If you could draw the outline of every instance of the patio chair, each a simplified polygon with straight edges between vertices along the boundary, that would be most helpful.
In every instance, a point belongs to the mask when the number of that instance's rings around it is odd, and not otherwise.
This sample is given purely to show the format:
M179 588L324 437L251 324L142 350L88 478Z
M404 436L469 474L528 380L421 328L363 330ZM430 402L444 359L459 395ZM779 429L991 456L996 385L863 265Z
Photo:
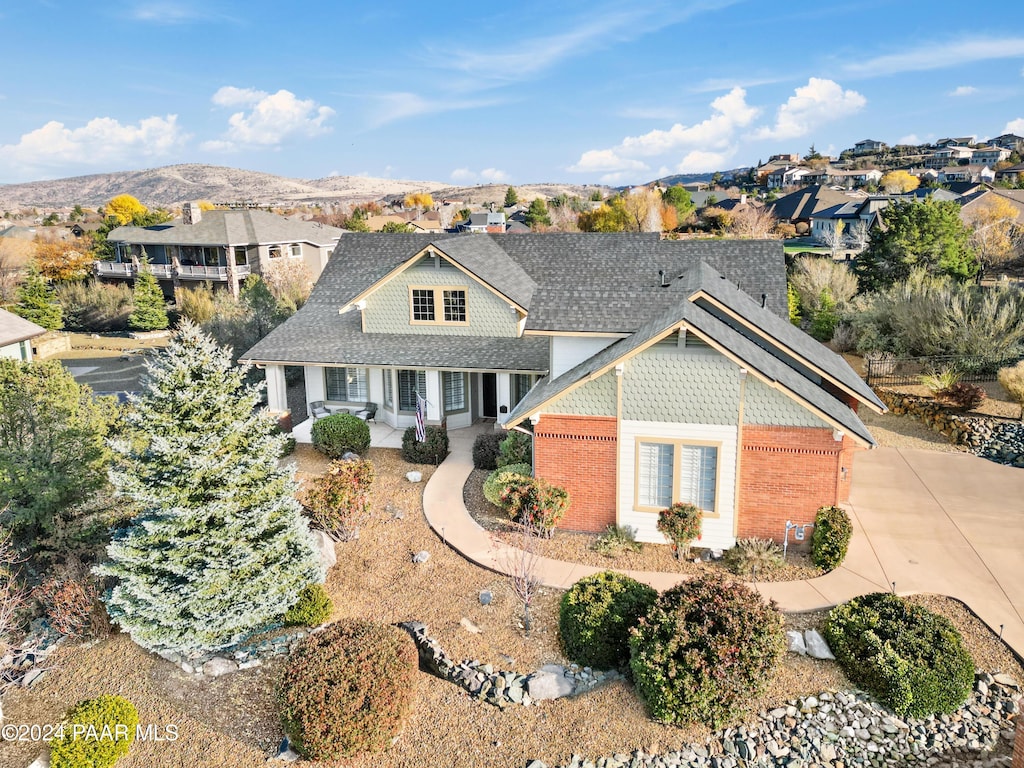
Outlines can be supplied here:
M309 403L309 407L310 413L314 421L327 416L331 415L329 410L326 407L324 401L314 401Z
M367 402L363 408L356 411L355 415L359 418L365 421L375 421L375 416L378 407L376 403L371 402Z

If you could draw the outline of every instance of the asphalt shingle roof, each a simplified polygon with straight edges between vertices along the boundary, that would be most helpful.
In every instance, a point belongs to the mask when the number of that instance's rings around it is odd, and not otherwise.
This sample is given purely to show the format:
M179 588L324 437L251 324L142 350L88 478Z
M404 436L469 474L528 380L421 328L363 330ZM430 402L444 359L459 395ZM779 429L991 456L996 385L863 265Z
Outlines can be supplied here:
M45 333L46 329L13 313L0 309L0 346L18 343Z
M122 226L112 230L108 235L108 240L135 244L222 245L265 244L292 242L308 242L325 246L337 240L344 231L338 228L311 222L292 220L266 211L245 209L241 210L216 210L204 211L198 223L189 225L179 220L149 227Z

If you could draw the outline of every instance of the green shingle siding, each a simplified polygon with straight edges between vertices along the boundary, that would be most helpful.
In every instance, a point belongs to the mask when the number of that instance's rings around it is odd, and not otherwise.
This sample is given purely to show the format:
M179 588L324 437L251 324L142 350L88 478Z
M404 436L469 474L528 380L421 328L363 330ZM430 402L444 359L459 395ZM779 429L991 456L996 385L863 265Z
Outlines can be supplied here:
M544 410L549 413L571 415L616 416L616 377L613 370L598 378L581 386L548 406Z
M651 349L626 362L623 385L623 418L627 420L722 425L736 424L738 417L739 393L739 378L736 365L718 354L674 352Z
M748 376L747 381L744 411L744 423L752 425L770 425L808 427L824 427L828 425L785 393L770 387L755 378Z
M413 266L393 278L366 299L366 308L363 312L366 332L443 335L517 337L517 316L507 303L472 278L456 268L436 269L429 260ZM442 286L466 287L468 325L435 324L427 325L410 324L410 299L409 287L414 285L427 287ZM442 311L441 306L435 306L439 318Z

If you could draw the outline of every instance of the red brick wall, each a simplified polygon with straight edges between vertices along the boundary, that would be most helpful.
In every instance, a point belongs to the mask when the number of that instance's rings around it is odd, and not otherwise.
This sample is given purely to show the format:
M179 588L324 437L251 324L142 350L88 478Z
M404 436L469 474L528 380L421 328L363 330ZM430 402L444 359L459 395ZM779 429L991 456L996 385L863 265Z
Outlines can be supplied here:
M609 525L615 524L615 505L617 442L616 421L614 417L576 416L544 414L534 429L534 474L569 491L571 501L569 509L559 525L559 529L592 532L601 532Z
M852 471L853 455L857 448L854 442L846 435L841 442L834 441L832 430L827 428L744 426L742 433L738 525L737 538L760 537L783 541L786 520L801 524L813 522L816 510L822 506L837 504L848 500ZM846 467L845 478L840 470Z
M1014 746L1012 756L1011 768L1024 768L1024 716L1018 714L1016 729L1015 728Z

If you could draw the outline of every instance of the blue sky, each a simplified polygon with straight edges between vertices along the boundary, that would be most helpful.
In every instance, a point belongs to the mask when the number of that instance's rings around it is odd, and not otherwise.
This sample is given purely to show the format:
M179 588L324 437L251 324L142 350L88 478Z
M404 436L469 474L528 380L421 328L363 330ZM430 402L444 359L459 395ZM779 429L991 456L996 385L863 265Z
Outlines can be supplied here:
M20 0L0 5L0 54L0 184L192 162L225 165L301 178L354 175L468 184L490 182L639 183L670 173L699 172L747 165L781 152L840 151L862 138L915 143L949 135L987 137L1010 131L1024 135L1024 26L1018 0L995 0L975 9L943 0L875 0L766 3L760 0L570 0L506 3L362 3L189 0Z

